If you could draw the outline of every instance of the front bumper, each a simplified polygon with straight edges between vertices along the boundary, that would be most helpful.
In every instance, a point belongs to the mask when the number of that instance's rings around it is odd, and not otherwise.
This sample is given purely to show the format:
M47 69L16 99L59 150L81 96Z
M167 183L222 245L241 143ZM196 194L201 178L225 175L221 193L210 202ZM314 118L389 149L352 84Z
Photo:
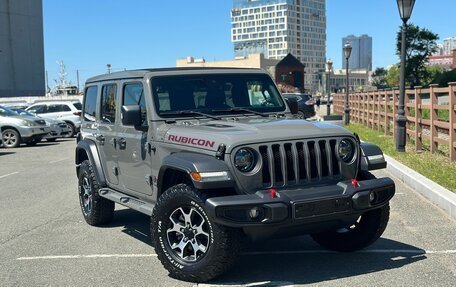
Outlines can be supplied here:
M277 190L275 199L269 190L258 191L254 194L210 198L205 202L209 215L216 223L231 227L251 229L268 227L274 229L282 227L292 228L296 226L311 225L331 222L342 225L349 222L367 211L379 208L387 204L395 194L395 183L389 178L381 178L371 180L359 181L358 186L354 187L351 181L343 181L330 185L310 187L306 188Z
M63 128L64 127L55 126L57 127L51 127L51 131L43 138L47 139L60 138L70 134L71 130L67 127Z
M17 128L19 132L21 137L23 140L26 139L35 137L40 136L44 136L50 132L51 131L49 126L29 126L31 127L25 126L18 126Z

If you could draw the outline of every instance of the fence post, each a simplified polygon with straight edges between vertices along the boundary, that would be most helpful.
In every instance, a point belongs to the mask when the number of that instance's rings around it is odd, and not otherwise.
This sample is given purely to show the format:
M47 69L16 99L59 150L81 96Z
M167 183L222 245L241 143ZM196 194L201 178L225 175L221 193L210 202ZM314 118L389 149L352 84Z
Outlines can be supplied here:
M385 135L389 135L389 100L389 96L388 91L384 90L385 102L385 107L384 122L385 120L384 127Z
M398 91L396 87L392 89L393 99L393 133L393 139L397 138L396 137L396 112L397 108L396 107L398 100L396 95L396 91L397 93Z
M422 117L421 108L421 86L416 86L415 89L415 100L414 104L415 114L415 150L418 151L422 151L422 128L421 121Z
M434 105L438 104L438 101L434 90L437 86L438 88L438 84L431 84L430 87L430 149L431 153L435 153L438 149L438 144L435 140L435 138L439 136L438 135L436 127L434 124L434 121L438 120L438 116L435 109L434 110Z
M449 156L451 161L456 161L456 82L450 82L449 85L449 121L450 125L449 134L449 147L450 152Z

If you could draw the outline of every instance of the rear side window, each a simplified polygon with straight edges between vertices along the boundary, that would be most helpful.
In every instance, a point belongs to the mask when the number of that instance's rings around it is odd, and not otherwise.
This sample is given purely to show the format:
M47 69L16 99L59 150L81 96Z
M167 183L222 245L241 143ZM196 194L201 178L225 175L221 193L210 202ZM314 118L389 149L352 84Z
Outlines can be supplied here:
M116 104L117 85L113 84L109 84L111 85L104 85L102 88L101 111L101 122L111 124L115 123L116 115L116 110L117 102Z
M97 100L98 88L97 86L93 86L87 88L85 93L83 117L85 120L95 122L96 118L96 106Z
M123 91L123 105L139 105L141 109L142 123L142 125L147 125L147 115L146 102L145 100L143 87L142 83L127 83L129 84L125 84Z
M66 112L71 111L71 109L68 105L56 104L52 104L48 106L48 111L46 112L50 113L61 112Z
M72 103L75 108L80 111L81 109L82 111L82 104L79 102L76 102Z

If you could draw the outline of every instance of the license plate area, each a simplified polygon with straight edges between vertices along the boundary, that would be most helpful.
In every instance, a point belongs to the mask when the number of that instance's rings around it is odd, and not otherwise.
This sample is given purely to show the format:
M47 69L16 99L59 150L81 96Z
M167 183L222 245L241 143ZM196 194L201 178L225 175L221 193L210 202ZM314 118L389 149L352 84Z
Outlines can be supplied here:
M334 214L341 213L351 210L351 198L333 198L319 201L303 202L299 202L293 203L293 214L295 219L314 217Z

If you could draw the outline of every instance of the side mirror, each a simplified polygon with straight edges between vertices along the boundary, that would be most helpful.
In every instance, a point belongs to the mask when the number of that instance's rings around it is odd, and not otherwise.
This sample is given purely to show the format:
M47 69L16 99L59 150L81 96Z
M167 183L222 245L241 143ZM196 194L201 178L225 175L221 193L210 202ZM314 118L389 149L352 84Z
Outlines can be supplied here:
M299 110L297 98L293 97L289 97L291 98L285 98L285 100L287 103L292 114L298 114Z
M140 126L142 121L141 116L141 110L139 105L124 105L121 110L121 114L122 124L125 126Z

